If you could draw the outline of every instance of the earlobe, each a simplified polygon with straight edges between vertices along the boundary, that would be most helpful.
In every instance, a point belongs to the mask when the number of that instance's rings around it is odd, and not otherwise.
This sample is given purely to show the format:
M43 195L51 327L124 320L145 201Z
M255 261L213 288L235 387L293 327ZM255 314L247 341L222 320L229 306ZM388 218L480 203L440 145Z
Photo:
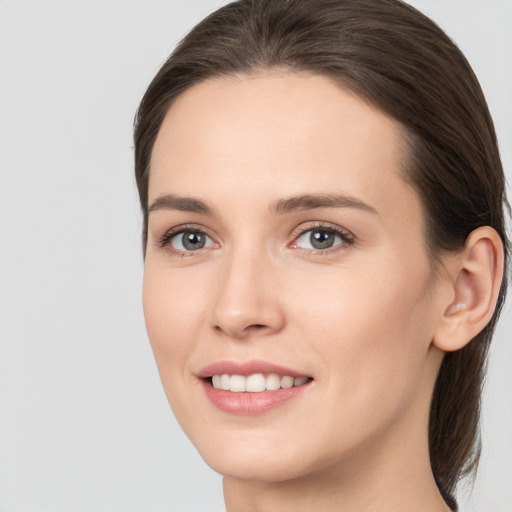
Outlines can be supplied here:
M443 314L438 325L434 336L433 343L436 347L444 351L455 351L460 349L470 342L489 322L495 310L503 276L504 254L502 241L496 231L488 225L475 230L469 235L463 250L456 258L458 265L453 265L451 276L451 282L452 290L450 302L443 308Z

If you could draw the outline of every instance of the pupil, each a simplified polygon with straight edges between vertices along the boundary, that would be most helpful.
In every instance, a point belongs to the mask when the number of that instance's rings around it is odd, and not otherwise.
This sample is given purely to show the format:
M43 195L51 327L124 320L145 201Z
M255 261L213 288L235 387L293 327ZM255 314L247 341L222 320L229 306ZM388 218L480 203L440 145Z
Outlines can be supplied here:
M317 249L324 249L332 247L334 242L334 238L333 234L325 231L313 231L310 236L310 241L312 246Z
M200 233L184 233L182 241L184 247L189 250L194 250L201 249L205 244L205 236Z

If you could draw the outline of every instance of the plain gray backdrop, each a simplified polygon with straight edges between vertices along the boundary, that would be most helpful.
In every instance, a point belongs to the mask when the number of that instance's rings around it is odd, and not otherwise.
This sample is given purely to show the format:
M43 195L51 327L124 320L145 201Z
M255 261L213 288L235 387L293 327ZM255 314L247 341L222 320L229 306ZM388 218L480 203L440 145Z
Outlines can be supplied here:
M216 0L175 1L171 0L0 0L0 512L94 512L223 511L220 477L207 468L178 427L165 400L144 328L141 304L142 257L140 243L141 220L133 176L131 131L134 112L147 84L177 42L199 20L224 2ZM496 123L505 168L510 179L512 172L512 0L415 0L410 2L435 19L462 48L480 79ZM493 346L483 410L483 461L470 499L468 487L460 493L464 512L512 512L512 314L508 302Z

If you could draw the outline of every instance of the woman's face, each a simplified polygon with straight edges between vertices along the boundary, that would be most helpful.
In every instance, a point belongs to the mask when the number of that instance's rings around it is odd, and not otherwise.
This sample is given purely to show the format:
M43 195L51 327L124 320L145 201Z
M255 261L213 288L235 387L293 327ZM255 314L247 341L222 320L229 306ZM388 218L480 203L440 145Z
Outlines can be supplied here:
M324 77L303 74L268 72L249 77L215 79L192 87L179 98L167 114L153 150L149 186L149 220L143 298L147 328L167 397L180 423L205 460L218 472L238 478L271 481L289 479L349 464L354 471L354 462L396 450L398 442L410 455L425 449L429 399L441 355L431 344L441 310L439 294L425 248L420 200L400 175L405 156L398 123Z

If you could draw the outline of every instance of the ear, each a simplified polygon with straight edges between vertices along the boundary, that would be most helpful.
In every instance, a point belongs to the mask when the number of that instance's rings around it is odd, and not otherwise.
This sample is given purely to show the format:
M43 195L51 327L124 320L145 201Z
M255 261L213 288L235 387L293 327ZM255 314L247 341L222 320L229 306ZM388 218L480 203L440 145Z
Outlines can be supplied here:
M455 351L460 349L468 343L485 327L492 317L495 309L503 277L504 268L504 253L502 241L496 231L487 225L473 231L468 237L463 251L455 256L451 264L447 266L450 277L450 290L448 303L443 306L443 314L434 334L433 345L444 351Z

